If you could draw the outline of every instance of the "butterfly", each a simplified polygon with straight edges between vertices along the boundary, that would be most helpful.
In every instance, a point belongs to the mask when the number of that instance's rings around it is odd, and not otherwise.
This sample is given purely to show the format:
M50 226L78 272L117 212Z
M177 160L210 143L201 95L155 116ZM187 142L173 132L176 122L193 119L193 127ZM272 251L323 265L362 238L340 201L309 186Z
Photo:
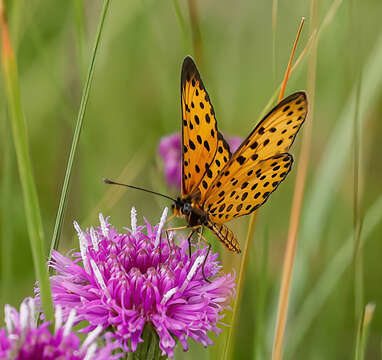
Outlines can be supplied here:
M296 92L279 102L256 126L235 152L231 154L229 146L218 129L214 108L194 61L189 56L184 59L181 76L182 153L182 177L181 196L177 198L173 206L174 215L186 218L189 227L196 229L204 226L211 230L227 249L236 253L241 253L236 235L224 224L232 219L252 213L265 203L271 194L275 191L291 170L294 157L288 152L307 115L307 97L304 91Z

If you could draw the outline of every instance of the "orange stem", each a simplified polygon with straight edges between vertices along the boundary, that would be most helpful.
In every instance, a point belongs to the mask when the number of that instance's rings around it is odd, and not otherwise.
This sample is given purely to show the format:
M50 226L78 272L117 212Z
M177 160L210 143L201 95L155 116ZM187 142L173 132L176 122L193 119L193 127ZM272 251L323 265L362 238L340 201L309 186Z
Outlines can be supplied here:
M0 20L2 35L2 56L7 57L13 57L13 52L11 44L9 32L5 14L5 5L3 0L0 0Z
M292 50L287 68L284 77L283 83L281 88L280 95L278 101L279 102L283 99L286 87L287 82L290 74L292 63L294 55L297 45L305 20L304 16L301 20L298 30L295 40Z
M273 347L272 360L280 360L282 357L282 350L288 311L289 296L293 265L295 256L296 244L300 216L308 161L310 137L304 135L302 149L298 165L297 176L295 185L295 189L293 197L290 222L282 273L281 285L279 299L277 321ZM280 94L279 101L283 98L286 85L288 79L295 50L302 28L305 19L302 18L298 31L284 79Z

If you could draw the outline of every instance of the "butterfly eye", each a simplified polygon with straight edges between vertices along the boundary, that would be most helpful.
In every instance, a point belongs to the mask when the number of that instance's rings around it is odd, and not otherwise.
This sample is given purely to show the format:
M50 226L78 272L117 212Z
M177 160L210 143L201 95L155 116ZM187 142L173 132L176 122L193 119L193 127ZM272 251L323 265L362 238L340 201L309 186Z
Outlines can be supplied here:
M183 205L182 212L184 215L188 215L190 214L192 209L191 204L187 203L186 203Z

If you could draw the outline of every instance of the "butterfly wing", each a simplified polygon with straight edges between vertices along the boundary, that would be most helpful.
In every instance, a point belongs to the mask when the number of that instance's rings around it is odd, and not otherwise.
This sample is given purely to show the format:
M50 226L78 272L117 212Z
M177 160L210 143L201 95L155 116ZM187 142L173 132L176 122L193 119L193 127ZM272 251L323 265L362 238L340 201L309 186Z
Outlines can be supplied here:
M181 79L181 98L182 120L182 140L183 144L182 155L182 197L184 198L190 195L203 200L207 190L220 171L228 162L231 156L230 150L228 145L218 130L214 109L196 66L191 57L186 57L183 63Z
M291 169L293 159L292 155L286 153L292 144L298 131L306 118L307 110L307 101L305 92L298 92L287 97L265 116L241 145L208 190L202 208L209 213L211 221L218 223L223 223L240 216L251 213L261 206L284 179Z
M240 216L249 214L257 209L267 200L271 193L275 191L278 186L285 178L291 169L293 161L292 154L284 153L266 159L259 162L249 161L239 174L228 178L224 185L218 188L213 188L211 194L207 199L204 205L204 209L208 212L210 220L216 223L223 223Z

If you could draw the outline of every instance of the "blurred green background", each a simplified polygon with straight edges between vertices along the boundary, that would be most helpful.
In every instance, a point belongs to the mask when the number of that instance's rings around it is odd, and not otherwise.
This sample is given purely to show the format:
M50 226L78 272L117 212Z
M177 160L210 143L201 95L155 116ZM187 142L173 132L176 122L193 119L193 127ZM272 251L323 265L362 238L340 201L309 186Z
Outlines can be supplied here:
M72 179L60 248L65 252L77 245L72 222L76 220L84 227L96 225L98 212L111 216L112 223L121 228L130 225L130 209L133 204L141 215L156 223L168 202L140 192L112 189L102 182L103 177L118 178L132 184L177 196L177 190L166 188L162 164L156 151L161 137L180 130L180 112L179 89L181 62L186 54L194 55L215 108L220 130L226 134L245 137L257 122L260 114L282 80L300 19L305 16L306 22L297 51L298 57L312 33L310 1L278 1L276 28L272 26L272 0L200 1L195 3L201 37L200 56L194 52L188 3L184 0L178 2L184 22L183 32L172 0L114 0L107 18ZM285 359L353 359L358 316L355 298L355 272L363 279L362 290L363 303L375 302L376 310L371 324L366 354L367 359L381 359L382 314L381 309L382 202L381 197L382 149L380 144L382 107L382 2L378 0L316 1L318 26L332 10L332 16L320 33L318 42L315 96L309 99L315 108L308 121L313 121L310 158L300 228L285 343ZM8 19L17 55L24 113L26 118L32 159L44 225L47 253L52 232L86 71L102 5L102 0L73 0L67 1L22 0L8 2ZM283 258L286 241L297 166L288 178L260 211L253 240L235 337L234 359L269 359L271 352ZM18 306L24 297L32 294L35 279L27 234L22 196L3 87L1 82L0 112L1 120L0 166L2 191L1 228L2 273L1 309L6 302ZM358 125L361 211L358 219L362 222L362 261L354 267L354 118L356 111L357 74L362 67ZM309 52L288 81L286 95L307 87ZM208 352L196 343L187 355L179 351L176 358L184 359L216 357L216 346ZM249 216L233 222L230 226L244 245ZM227 271L239 267L240 257L223 251ZM302 135L291 150L298 162ZM6 283L3 274L12 273L12 284Z

